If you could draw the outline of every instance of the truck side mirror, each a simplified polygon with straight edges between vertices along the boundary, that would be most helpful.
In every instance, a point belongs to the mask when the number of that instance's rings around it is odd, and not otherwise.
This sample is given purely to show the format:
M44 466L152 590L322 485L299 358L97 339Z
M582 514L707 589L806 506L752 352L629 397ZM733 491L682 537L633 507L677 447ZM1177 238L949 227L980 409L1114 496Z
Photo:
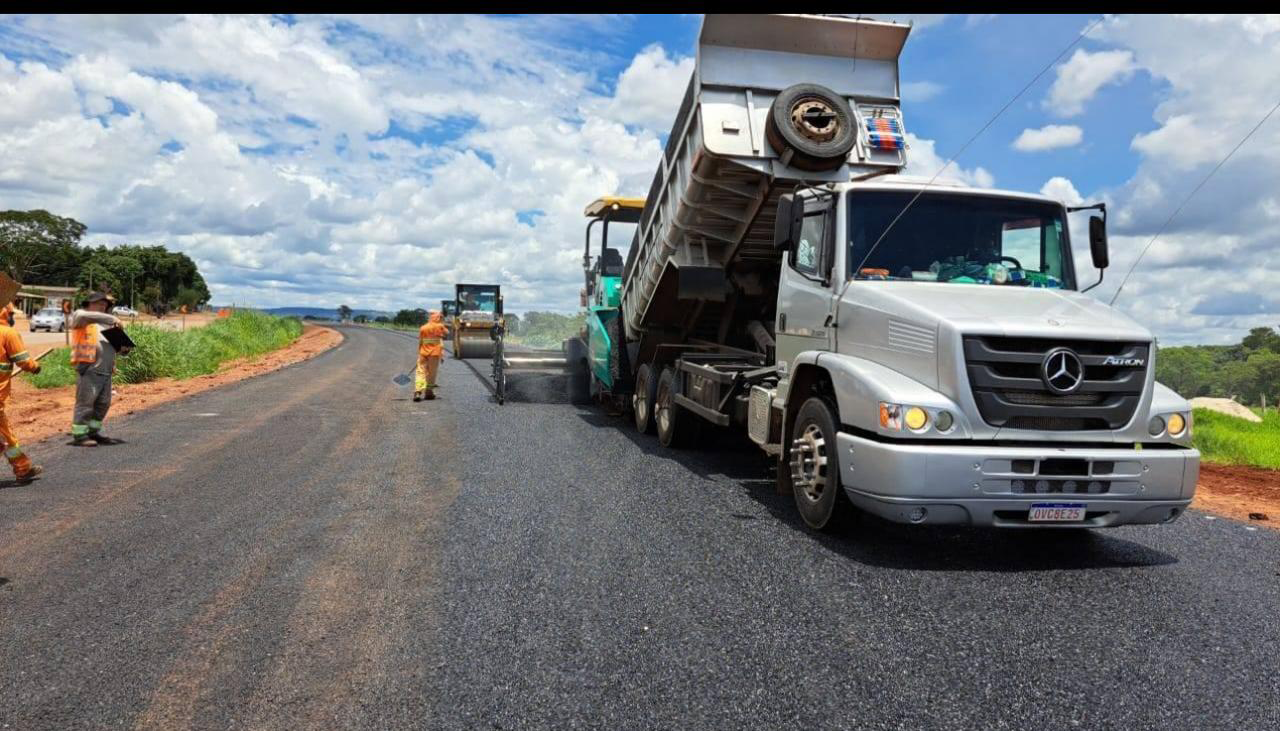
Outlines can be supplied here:
M784 194L780 196L775 224L774 244L777 249L790 250L799 239L804 216L804 200L792 194Z
M1094 267L1098 269L1106 269L1109 265L1109 257L1106 228L1103 218L1095 216L1090 218L1089 230L1091 255Z

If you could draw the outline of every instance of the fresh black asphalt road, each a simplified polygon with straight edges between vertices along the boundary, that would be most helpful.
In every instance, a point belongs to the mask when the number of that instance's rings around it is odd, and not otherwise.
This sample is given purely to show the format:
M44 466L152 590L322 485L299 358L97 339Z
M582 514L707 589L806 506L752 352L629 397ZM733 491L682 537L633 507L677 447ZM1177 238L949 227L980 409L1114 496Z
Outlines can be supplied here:
M667 451L600 409L566 404L560 378L514 373L510 401L500 407L468 364L445 360L440 400L416 404L391 378L412 366L414 343L396 333L350 328L338 349L278 372L107 423L126 445L78 450L53 439L31 447L49 473L33 486L0 488L0 729L118 728L895 728L1259 728L1280 728L1280 533L1191 512L1172 526L1127 528L1081 535L908 528L862 519L837 536L815 536L800 525L788 498L777 496L760 456L729 437L687 452Z

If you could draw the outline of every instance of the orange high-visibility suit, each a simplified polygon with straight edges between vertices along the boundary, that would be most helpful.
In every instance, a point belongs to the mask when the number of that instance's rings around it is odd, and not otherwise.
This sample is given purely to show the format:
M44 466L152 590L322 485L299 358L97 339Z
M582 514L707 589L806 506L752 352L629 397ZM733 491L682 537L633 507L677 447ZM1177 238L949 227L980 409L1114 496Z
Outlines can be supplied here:
M0 435L3 439L5 447L5 455L11 465L16 478L20 481L27 480L38 472L22 449L16 435L8 421L5 409L11 388L11 380L15 374L15 368L32 372L38 371L39 367L35 360L31 358L18 331L9 325L9 319L12 308L11 304L0 308Z
M430 399L434 398L434 389L436 385L436 377L443 352L443 341L448 330L443 323L442 312L432 311L429 316L429 321L420 328L418 359L415 383L415 400L424 397Z

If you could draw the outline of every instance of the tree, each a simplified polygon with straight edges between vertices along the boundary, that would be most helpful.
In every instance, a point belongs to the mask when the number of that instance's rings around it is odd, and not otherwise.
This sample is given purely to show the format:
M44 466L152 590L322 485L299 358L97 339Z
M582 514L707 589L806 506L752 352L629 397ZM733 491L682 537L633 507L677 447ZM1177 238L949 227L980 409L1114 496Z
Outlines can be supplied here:
M1246 350L1255 351L1268 350L1272 352L1280 353L1280 334L1275 329L1268 327L1258 327L1250 330L1249 334L1243 338L1241 344Z
M504 316L507 334L512 335L519 335L521 331L522 320L517 314L511 313L505 313Z
M0 212L0 265L7 274L18 282L25 282L28 277L40 277L62 268L68 260L74 258L79 242L86 230L86 226L75 219L58 216L43 210L22 211L10 210Z
M412 310L403 309L398 311L393 321L396 325L411 326L420 326L428 321L428 313L423 309L419 308Z
M358 324L364 324L368 322L368 317L362 314L355 316L353 321Z
M351 318L353 311L348 305L342 304L337 309L338 316L340 321L347 321Z
M391 323L392 321L391 319L385 316L381 316L374 317L374 322L378 323L387 324Z

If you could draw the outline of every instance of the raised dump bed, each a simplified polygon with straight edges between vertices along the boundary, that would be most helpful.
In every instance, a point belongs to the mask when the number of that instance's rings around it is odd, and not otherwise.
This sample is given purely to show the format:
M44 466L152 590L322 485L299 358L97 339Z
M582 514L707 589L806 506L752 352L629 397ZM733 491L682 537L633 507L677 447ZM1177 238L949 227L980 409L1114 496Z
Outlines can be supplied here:
M628 341L639 344L637 356L644 361L663 343L685 343L695 340L753 348L746 325L753 321L772 323L781 254L772 244L778 197L800 183L843 182L862 176L898 171L905 163L904 134L899 102L898 58L910 29L907 25L833 16L707 14L699 36L695 68L647 200L624 271L622 306Z

